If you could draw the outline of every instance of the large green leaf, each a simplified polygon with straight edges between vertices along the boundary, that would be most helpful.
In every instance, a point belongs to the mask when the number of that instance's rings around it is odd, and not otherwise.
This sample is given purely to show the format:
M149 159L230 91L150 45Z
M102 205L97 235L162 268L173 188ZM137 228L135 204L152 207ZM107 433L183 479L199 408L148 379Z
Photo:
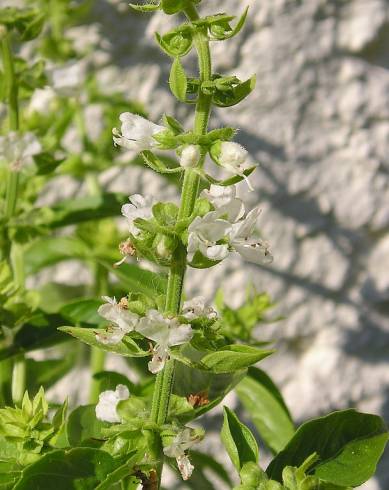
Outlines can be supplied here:
M255 439L252 433L245 425L240 422L235 413L228 408L224 406L224 419L221 434L222 441L229 455L231 460L238 472L241 470L245 463L251 462L258 463L259 453L258 447Z
M82 324L91 325L98 325L104 322L104 320L97 312L98 309L102 302L101 300L93 298L87 299L77 300L67 304L61 308L60 313L63 317L72 322L78 325Z
M268 477L282 482L282 471L285 466L299 466L312 454L316 452L320 459L311 472L316 476L327 482L337 485L356 487L368 480L374 473L377 464L388 439L388 432L383 421L379 416L360 413L352 409L333 413L307 422L300 427L284 449L273 460L267 469Z
M167 286L167 277L164 275L140 268L139 266L132 264L122 264L119 268L114 268L111 263L104 261L99 262L109 271L113 273L128 292L134 292L143 293L154 298L157 295L164 294Z
M208 354L201 359L201 364L207 369L215 373L225 373L234 372L237 370L246 368L272 354L275 351L269 350L268 351L245 345L234 344L223 347L221 350Z
M41 386L46 390L60 379L74 367L77 351L73 349L71 351L66 353L64 357L60 359L51 359L40 361L36 361L32 359L26 359L27 368L26 371L26 387L30 394L38 391Z
M14 337L11 345L0 350L0 361L21 354L37 349L48 347L67 340L67 336L56 329L65 322L64 318L60 315L48 314L41 312L37 312L35 316L22 326L17 332Z
M237 384L244 376L247 370L238 370L233 373L229 373L217 374L187 366L184 363L176 362L175 375L173 389L173 393L179 396L189 398L192 394L192 398L197 397L203 401L199 406L194 405L195 410L191 413L179 417L182 422L186 422L205 413L213 408L220 403L223 399Z
M279 452L293 436L295 429L288 410L278 389L266 373L259 369L251 367L248 371L248 375L242 380L236 388L236 391L243 405L249 414L261 437L268 446L275 452Z
M103 334L107 331L104 329L87 328L63 326L58 329L62 332L66 332L74 337L91 346L97 347L103 350L129 357L141 357L148 356L150 352L141 349L135 341L128 336L124 337L118 344L103 344L96 339L96 334Z
M97 441L103 437L101 432L102 428L106 427L106 424L97 419L95 413L95 405L78 406L70 415L66 425L66 432L69 443L72 446L90 445L90 441L93 439Z
M55 205L51 209L53 212L53 216L48 225L53 228L56 228L82 222L110 217L120 216L120 210L122 205L126 202L127 198L123 194L107 193L97 195L65 200Z
M90 490L95 489L98 483L106 478L107 475L113 471L115 467L115 463L112 457L107 453L98 449L88 448L76 448L68 451L62 450L57 450L46 454L35 463L29 466L23 471L20 479L14 487L14 490L31 490L35 489L56 490Z
M43 268L54 264L60 261L69 259L86 258L91 254L89 247L80 239L72 237L45 237L34 241L27 249L25 252L26 274L34 274Z

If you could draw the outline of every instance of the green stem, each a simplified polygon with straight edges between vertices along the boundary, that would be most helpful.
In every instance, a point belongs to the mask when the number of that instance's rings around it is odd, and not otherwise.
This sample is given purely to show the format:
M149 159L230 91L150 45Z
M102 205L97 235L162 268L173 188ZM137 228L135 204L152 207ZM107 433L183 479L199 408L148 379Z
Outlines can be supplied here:
M24 357L25 356L21 356L14 361L12 380L12 400L15 405L20 405L22 401L25 389L26 383L26 361Z
M5 90L8 104L8 110L9 130L14 131L19 131L19 114L18 91L18 85L15 73L13 57L11 46L10 37L5 26L0 26L1 30L1 53L3 65L4 79ZM9 390L10 380L12 375L12 383L11 387L12 397L15 403L20 403L24 394L25 386L26 367L24 358L21 357L15 362L13 374L12 371L12 361L8 360L1 362L0 365L2 384L6 382ZM7 220L13 217L16 211L19 182L19 173L17 169L9 168L7 178L4 213ZM22 288L24 287L24 274L23 253L20 246L9 244L8 249L15 282ZM7 394L4 394L5 386L2 386L3 396L4 400L8 398Z
M166 422L174 379L174 360L169 360L162 371L158 374L155 385L152 405L151 420L161 426ZM179 247L175 254L174 260L169 272L165 308L165 312L170 315L177 315L180 310L186 267L186 251L185 247ZM200 176L192 169L186 169L181 194L181 201L178 219L185 219L192 214L198 194ZM198 56L200 80L203 82L211 79L212 71L208 37L206 31L196 31L194 41ZM206 134L212 102L211 97L200 92L196 106L194 125L194 133L201 135ZM191 5L185 10L185 14L189 20L197 20L199 17L195 7ZM163 463L163 457L161 453L161 462L158 469L159 487ZM203 165L205 154L200 159L199 166Z
M90 371L91 377L89 397L89 403L93 404L97 403L101 388L101 382L98 380L93 378L94 375L104 370L106 357L106 352L97 347L91 347L90 354ZM108 283L108 272L99 263L93 264L94 268L94 286L93 291L94 295L99 296L107 291Z

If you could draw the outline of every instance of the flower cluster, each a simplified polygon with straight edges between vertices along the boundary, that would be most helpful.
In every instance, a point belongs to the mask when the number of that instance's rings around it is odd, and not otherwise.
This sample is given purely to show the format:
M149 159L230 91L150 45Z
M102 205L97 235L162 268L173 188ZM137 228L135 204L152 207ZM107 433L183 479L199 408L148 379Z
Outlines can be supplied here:
M170 348L189 342L193 336L191 324L182 322L176 317L165 317L155 309L148 310L145 316L141 317L128 309L128 302L126 298L122 298L118 303L115 298L103 296L105 303L99 307L98 313L110 323L105 330L96 332L96 339L101 343L107 345L118 344L128 332L135 331L155 343L152 348L152 359L148 365L150 372L155 374L162 370L170 354ZM211 307L207 305L203 297L196 297L189 301L184 302L181 317L187 321L192 321L198 318L203 317L210 319L216 319L216 313Z
M210 201L215 209L202 217L196 217L189 226L188 251L188 259L192 260L195 253L199 251L210 260L218 261L222 260L227 256L229 251L235 251L248 261L256 263L270 263L272 259L268 244L264 241L253 236L260 210L258 206L245 215L245 208L243 202L236 195L235 187L224 188L220 186L212 185L209 190L203 191L202 195Z
M166 456L176 459L177 465L182 477L186 481L191 477L194 467L191 463L189 458L187 452L192 446L199 442L201 436L194 430L186 427L176 435L169 445L165 446L163 450Z

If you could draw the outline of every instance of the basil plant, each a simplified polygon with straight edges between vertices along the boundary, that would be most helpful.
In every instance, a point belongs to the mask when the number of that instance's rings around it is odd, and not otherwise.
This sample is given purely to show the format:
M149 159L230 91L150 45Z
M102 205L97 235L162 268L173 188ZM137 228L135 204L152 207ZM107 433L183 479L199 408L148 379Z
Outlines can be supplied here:
M155 33L155 42L172 61L168 85L174 97L194 110L193 127L187 127L169 113L156 122L149 120L145 109L119 92L107 95L99 85L90 52L68 33L84 18L93 2L28 0L23 7L0 4L1 77L0 92L4 117L0 127L1 221L0 250L0 402L0 487L5 490L72 489L162 489L164 468L169 466L180 483L174 488L256 490L347 490L356 488L373 476L389 435L382 418L348 409L310 420L296 428L277 386L257 364L275 352L267 342L260 342L253 328L270 320L268 313L273 304L268 295L248 286L246 302L234 309L225 303L221 289L213 301L184 295L187 268L209 269L235 255L254 264L270 264L273 258L268 243L257 230L261 209L259 205L249 209L237 193L237 183L253 191L251 176L255 169L245 148L235 141L237 127L208 128L212 109L236 106L255 89L255 75L246 80L213 71L210 42L227 42L241 31L249 14L247 8L240 16L219 12L202 17L202 0L157 0L128 6L140 17L157 11L177 18L173 30ZM181 191L178 202L164 202L155 195L134 194L129 197L108 191L99 177L105 169L144 165ZM200 417L218 406L233 389L253 424L250 430L227 405L219 435L231 462L230 471L198 445L206 436ZM88 356L91 381L88 405L77 406L74 401L48 402L44 392L78 365L84 366ZM43 285L37 278L47 268L73 258L88 268L92 281L75 287L48 279ZM44 205L44 190L63 177L72 180L75 192ZM107 352L122 358L132 372L131 378L107 369ZM253 427L273 458L265 469ZM193 51L198 57L198 71L190 74L183 59ZM30 356L30 351L50 349L41 360ZM96 137L90 129L92 120L103 122ZM68 133L76 133L78 145L66 145ZM26 42L34 54L30 58L22 48ZM115 226L121 212L124 232Z

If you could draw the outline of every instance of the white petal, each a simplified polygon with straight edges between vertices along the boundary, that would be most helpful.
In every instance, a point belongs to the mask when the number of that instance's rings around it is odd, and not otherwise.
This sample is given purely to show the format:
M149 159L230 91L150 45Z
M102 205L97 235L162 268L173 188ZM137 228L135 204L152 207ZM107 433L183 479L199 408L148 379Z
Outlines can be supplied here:
M188 480L191 476L193 472L194 468L189 459L185 454L181 455L176 458L178 468L184 481Z
M262 242L244 242L240 243L234 243L234 248L242 257L251 262L259 264L268 264L272 262L273 258L267 246L264 246Z
M256 207L248 213L245 219L239 222L232 225L229 236L232 244L234 240L246 239L249 238L252 234L256 225L258 217L261 211L259 207Z
M242 200L237 198L232 199L226 204L217 209L217 216L220 217L227 216L227 220L231 223L235 223L237 221L242 218L245 212L245 208Z
M201 196L207 199L217 208L226 204L232 199L235 198L236 192L236 186L220 186L211 184L209 191L206 189L202 191Z
M222 245L215 245L207 248L206 252L206 256L211 260L218 261L220 261L227 257L228 253L228 245L224 244Z
M194 333L190 325L182 324L181 326L175 327L170 328L169 333L168 345L171 346L181 345L182 344L188 342L192 339Z
M151 373L155 374L161 371L164 367L165 363L168 358L168 350L165 348L161 346L156 346L155 350L154 350L152 359L148 364L148 368Z
M128 399L130 394L128 388L123 385L118 385L115 391L109 390L102 392L99 396L99 400L95 408L96 418L102 421L113 423L119 423L121 420L117 413L116 408L119 402L119 401Z
M126 333L126 332L119 328L109 327L106 331L102 333L103 332L96 333L96 340L101 343L105 345L113 345L117 344L122 340Z

